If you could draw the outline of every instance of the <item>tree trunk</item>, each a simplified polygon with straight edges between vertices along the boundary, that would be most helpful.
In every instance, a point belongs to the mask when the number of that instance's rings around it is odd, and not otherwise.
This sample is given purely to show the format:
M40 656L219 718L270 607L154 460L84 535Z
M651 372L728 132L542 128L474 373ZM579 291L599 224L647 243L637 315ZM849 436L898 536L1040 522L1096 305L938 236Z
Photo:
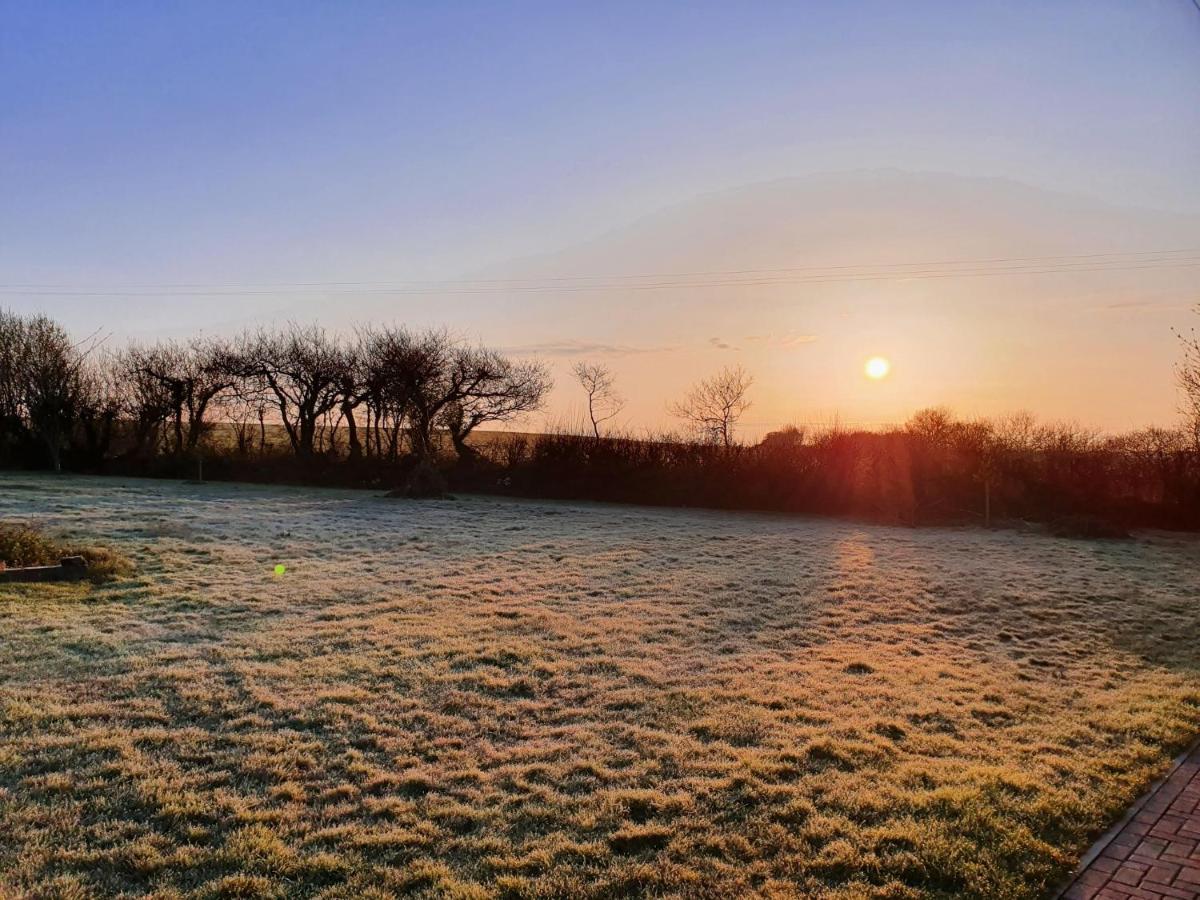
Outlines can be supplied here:
M194 407L189 409L189 420L187 434L187 450L194 451L198 445L203 433L204 419L208 404L208 399L201 399Z
M599 424L597 421L594 409L594 394L589 391L588 398L588 404L589 418L590 418L596 440L600 439Z
M46 436L45 441L54 472L60 475L62 471L61 448L58 441L50 436Z
M346 421L348 445L348 461L353 462L360 462L363 453L358 434L357 424L354 415L354 404L343 402L341 411Z
M412 431L412 441L414 451L421 460L430 460L433 455L433 419L422 416L417 421Z
M459 458L460 462L468 464L474 463L479 457L479 452L466 443L470 430L451 429L450 436L455 450Z
M388 459L394 463L398 457L400 438L400 433L402 426L401 420L397 419L392 427L388 430Z
M116 413L111 411L107 411L103 414L99 440L97 447L98 458L101 462L108 455L111 447L113 432L116 419Z
M315 437L316 423L313 417L305 415L300 419L299 426L298 442L296 447L297 455L303 458L312 458Z

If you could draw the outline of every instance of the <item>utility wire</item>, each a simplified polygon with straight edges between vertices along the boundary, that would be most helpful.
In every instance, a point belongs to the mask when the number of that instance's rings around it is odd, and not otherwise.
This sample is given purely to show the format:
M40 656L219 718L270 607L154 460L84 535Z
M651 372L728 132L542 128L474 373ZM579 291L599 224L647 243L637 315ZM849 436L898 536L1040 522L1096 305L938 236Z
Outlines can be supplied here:
M1027 256L956 259L901 263L866 263L826 266L801 266L777 268L605 275L570 275L448 280L264 282L259 284L186 282L180 283L156 282L112 284L111 288L134 289L250 289L284 288L395 286L493 285L581 281L623 281L628 280L700 278L798 273L824 274L858 270L900 271L941 266L1002 266L1013 263L1035 263L1060 265L1083 265L1095 262L1152 262L1157 260L1137 257L1173 257L1179 254L1200 254L1200 248L1177 248L1162 250L1130 251L1113 251L1073 255ZM0 283L0 289L77 289L79 286L45 283Z
M730 287L798 285L846 282L894 280L898 281L1012 275L1032 275L1196 268L1200 263L1200 248L1180 248L1167 250L1123 251L1071 255L945 260L921 263L888 263L669 273L664 274L547 276L543 278L384 282L281 282L242 287L234 284L166 283L92 288L30 283L0 283L0 295L35 296L171 296L374 295L421 295L511 293L571 293L589 291L649 291Z
M676 277L644 282L599 281L591 284L440 282L381 288L272 288L179 290L175 288L156 290L57 290L0 288L0 295L16 296L147 297L219 297L304 295L327 296L406 296L502 294L573 293L604 291L651 291L732 287L787 286L857 282L914 281L953 278L973 278L1007 276L1187 269L1200 267L1200 257L1177 257L1169 260L1128 260L1112 260L1090 265L1070 264L946 270L864 271L843 274L821 273L791 277L773 275L765 269L761 274L714 279Z

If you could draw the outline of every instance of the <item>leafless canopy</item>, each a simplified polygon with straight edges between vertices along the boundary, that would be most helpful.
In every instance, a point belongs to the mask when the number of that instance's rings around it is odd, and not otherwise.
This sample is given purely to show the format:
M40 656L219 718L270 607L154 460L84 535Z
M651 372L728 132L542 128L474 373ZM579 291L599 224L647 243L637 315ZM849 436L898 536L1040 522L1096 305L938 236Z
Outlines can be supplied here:
M24 396L21 373L26 352L24 320L10 312L0 308L0 445L15 441L24 426Z
M553 384L545 364L538 361L514 361L487 347L456 347L447 387L448 400L439 417L439 421L447 430L460 457L471 457L473 453L466 443L468 436L480 425L490 422L507 422L517 417L540 409Z
M1183 412L1187 429L1194 441L1196 448L1200 450L1200 339L1194 329L1186 334L1180 333L1179 338L1183 352L1183 357L1177 368L1178 383L1184 394Z
M740 366L727 367L715 376L701 381L694 386L683 400L670 406L672 414L688 423L704 440L729 447L733 444L736 425L751 404L746 395L753 383L753 378Z
M241 366L227 342L214 339L196 338L186 343L162 342L149 347L129 346L122 356L122 367L134 391L134 416L146 429L153 429L169 420L172 426L174 452L195 451L209 423L207 417L212 407L239 384Z
M318 424L339 404L340 390L348 363L346 349L323 329L314 325L302 326L292 323L283 331L263 331L244 337L235 358L242 377L255 379L265 387L275 406L295 454L302 459L314 456Z
M62 469L62 454L80 413L85 387L83 368L94 342L75 343L63 327L42 314L24 318L0 310L0 438L7 441L27 433L42 445L55 471Z
M543 363L511 360L495 350L465 344L444 328L417 332L398 327L381 327L364 331L359 338L359 395L367 413L367 450L392 459L397 455L402 432L407 435L413 455L425 459L437 453L439 429L447 433L460 458L474 456L466 440L475 429L488 422L505 422L541 408L552 382Z
M588 414L594 435L598 440L601 436L600 426L617 416L625 406L624 398L616 391L614 379L610 368L601 363L579 361L572 370L574 376L586 394Z

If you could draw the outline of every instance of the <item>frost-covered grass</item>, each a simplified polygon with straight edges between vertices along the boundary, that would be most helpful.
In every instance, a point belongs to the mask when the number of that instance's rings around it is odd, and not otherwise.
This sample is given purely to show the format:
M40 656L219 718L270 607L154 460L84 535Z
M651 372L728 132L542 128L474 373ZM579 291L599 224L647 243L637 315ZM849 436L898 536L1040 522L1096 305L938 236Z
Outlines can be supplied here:
M1040 897L1200 726L1200 542L1159 534L1132 542L1086 542L973 530L910 530L778 517L491 500L401 502L360 492L0 475L0 518L21 518L111 545L137 561L136 575L105 585L0 586L0 895L312 896L591 897L641 896Z

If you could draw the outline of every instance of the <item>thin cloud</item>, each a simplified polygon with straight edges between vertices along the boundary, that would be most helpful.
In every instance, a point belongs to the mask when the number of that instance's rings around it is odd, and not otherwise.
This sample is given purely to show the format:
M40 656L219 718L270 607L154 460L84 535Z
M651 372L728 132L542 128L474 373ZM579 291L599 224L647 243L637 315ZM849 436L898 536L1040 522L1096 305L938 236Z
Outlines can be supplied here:
M1119 301L1092 308L1106 310L1124 310L1128 309L1147 310L1175 310L1191 308L1195 303L1184 301L1153 300L1140 300Z
M677 348L668 346L648 347L571 340L562 340L504 347L504 352L516 355L539 355L557 357L592 356L623 356L672 351Z
M687 348L676 345L640 346L568 339L501 347L503 352L517 356L542 356L567 358L585 356L606 356L615 357L677 352ZM782 335L757 335L744 337L744 341L751 344L782 348L791 348L816 341L818 336L790 332ZM741 347L719 336L708 338L704 346L721 351L741 351Z
M784 348L791 348L818 341L818 335L793 332L789 332L781 335L755 335L747 336L743 339L748 342Z

